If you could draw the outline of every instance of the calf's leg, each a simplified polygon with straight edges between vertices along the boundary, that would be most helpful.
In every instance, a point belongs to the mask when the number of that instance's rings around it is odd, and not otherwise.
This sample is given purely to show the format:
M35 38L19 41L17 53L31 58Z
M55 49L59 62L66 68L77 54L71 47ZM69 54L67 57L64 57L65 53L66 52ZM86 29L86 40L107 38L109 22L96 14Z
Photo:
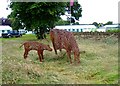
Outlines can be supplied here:
M38 53L40 63L41 61L42 63L41 51L37 51Z
M26 59L28 54L28 52L30 51L25 49L24 55L24 59Z
M41 51L41 56L43 61L44 60L43 53L43 51Z

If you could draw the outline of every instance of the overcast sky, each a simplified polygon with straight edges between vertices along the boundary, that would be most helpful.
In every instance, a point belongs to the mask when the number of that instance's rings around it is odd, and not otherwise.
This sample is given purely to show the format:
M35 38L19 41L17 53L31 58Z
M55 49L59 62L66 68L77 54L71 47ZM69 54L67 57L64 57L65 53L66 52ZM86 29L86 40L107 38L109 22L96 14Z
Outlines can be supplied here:
M101 23L105 23L109 21L113 21L113 23L118 23L118 3L120 0L78 0L78 1L81 5L83 10L82 13L82 17L80 19L80 23L91 23L96 22Z
M6 10L6 7L7 9L9 2L8 4L7 0L1 0L0 3L0 19L2 17L7 18L7 15L9 15L11 11L12 10Z
M83 12L82 10L82 16L79 21L81 25L82 24L87 24L95 22L101 23L105 23L109 21L113 21L113 23L118 23L118 3L120 0L79 0L77 1L81 4ZM0 18L2 17L7 18L7 15L10 14L11 11L10 10L6 10L8 4L7 0L1 0L0 3Z

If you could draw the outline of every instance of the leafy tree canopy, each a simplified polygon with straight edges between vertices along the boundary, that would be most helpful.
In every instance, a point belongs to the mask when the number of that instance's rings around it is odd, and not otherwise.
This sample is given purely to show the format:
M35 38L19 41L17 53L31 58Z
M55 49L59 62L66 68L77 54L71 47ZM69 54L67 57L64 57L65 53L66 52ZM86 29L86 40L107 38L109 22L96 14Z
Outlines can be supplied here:
M93 22L92 24L96 26L98 28L102 26L108 25L112 25L114 23L112 21L108 21L108 22L104 24L102 23Z
M103 25L112 25L114 23L112 21L108 21L108 22Z
M57 25L69 25L70 23L71 22L60 19L59 21L54 24Z
M71 16L75 17L76 20L79 20L79 16L80 18L82 16L81 11L82 13L82 8L80 4L77 3L79 2L74 2L74 5L70 7L70 3L68 1L67 5L68 11L72 12L71 13Z
M66 7L69 4L65 2L53 2L55 3L51 2L11 2L10 7L12 9L12 13L9 15L9 19L10 17L12 21L12 27L15 29L24 28L24 27L28 30L35 30L37 35L37 37L38 39L43 38L44 33L47 31L47 28L53 28L55 26L55 22L59 20L60 19L60 15L63 15L65 13ZM72 15L75 16L76 19L81 16L80 10L78 11L79 12L75 11L74 10ZM73 9L76 9L77 10L77 8L75 4L77 3L75 2ZM79 5L78 8L78 9L81 9ZM70 9L70 6L67 8Z

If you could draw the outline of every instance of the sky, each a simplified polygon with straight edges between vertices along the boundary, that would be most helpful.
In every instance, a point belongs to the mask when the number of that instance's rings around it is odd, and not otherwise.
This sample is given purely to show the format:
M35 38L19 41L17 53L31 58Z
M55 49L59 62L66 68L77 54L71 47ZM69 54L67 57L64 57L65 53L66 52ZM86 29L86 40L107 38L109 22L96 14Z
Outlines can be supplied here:
M113 23L118 23L118 3L120 0L78 0L78 1L82 7L82 11L83 9L82 13L82 17L79 19L79 23L82 24L87 23L87 24L95 22L101 23L105 23L109 21L113 21Z
M104 23L108 22L109 21L113 21L113 23L118 23L118 3L120 0L78 0L78 1L82 7L82 17L80 17L79 22L81 24L92 24L93 22ZM1 17L8 18L6 17L10 14L11 10L10 9L8 10L5 9L8 7L9 2L6 2L9 0L1 0L0 7L0 19ZM65 18L65 17L66 16L62 17Z
M9 0L1 0L0 3L0 19L2 17L7 18L7 17L11 12L10 8L9 10L6 10L7 6L8 7L9 2L6 2Z

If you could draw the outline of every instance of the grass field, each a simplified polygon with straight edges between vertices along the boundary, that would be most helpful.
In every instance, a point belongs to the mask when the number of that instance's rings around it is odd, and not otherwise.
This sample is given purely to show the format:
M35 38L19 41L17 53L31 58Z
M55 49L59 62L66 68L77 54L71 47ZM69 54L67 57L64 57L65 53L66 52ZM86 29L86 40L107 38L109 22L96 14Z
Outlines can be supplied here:
M50 52L45 50L44 55L45 61L42 63L39 62L37 52L35 51L30 51L28 58L25 60L23 57L24 49L19 47L23 42L28 41L38 41L43 43L48 44L52 47L52 45L51 41L41 40L37 40L35 36L33 35L24 35L23 37L19 38L10 38L6 39L4 38L0 38L0 40L2 43L2 70L0 70L1 73L2 71L2 76L0 76L1 79L2 77L2 84L8 84L12 83L19 84L117 84L118 82L118 39L113 37L113 38L104 39L100 40L87 39L83 39L76 36L77 42L81 51L85 51L85 53L81 53L80 55L80 59L81 63L79 64L74 63L72 64L68 61L64 50L57 55L55 55L54 51ZM73 59L73 54L72 57Z

